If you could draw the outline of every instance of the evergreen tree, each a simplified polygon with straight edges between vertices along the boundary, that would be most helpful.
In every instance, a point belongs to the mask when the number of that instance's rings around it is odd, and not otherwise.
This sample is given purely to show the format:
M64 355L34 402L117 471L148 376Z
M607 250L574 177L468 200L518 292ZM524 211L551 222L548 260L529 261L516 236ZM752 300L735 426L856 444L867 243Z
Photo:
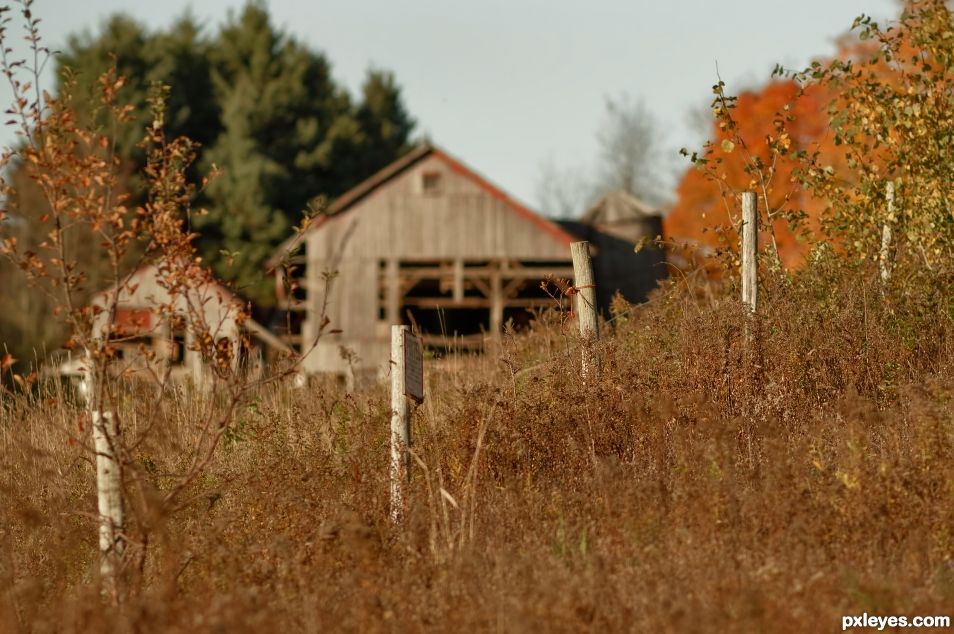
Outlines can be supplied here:
M353 151L357 131L348 95L334 84L327 60L274 29L262 4L254 2L228 20L217 40L213 58L214 95L222 110L223 131L204 157L206 169L214 165L223 172L209 187L209 214L196 220L195 226L202 232L202 251L208 259L219 263L220 273L247 285L258 277L258 266L287 234L311 198L321 193L336 195L342 189L332 174L338 154Z
M137 166L143 164L144 158L138 146L149 118L148 97L155 84L170 86L166 120L168 137L186 136L205 146L216 138L220 129L217 103L211 96L209 45L194 18L187 14L175 21L167 31L151 34L142 25L126 15L117 14L107 20L98 36L87 33L69 38L66 50L56 58L59 78L70 75L76 85L75 89L81 98L76 100L77 108L96 103L97 82L102 73L114 64L119 75L126 79L121 98L135 107L135 116L131 123L118 130L108 131L118 140L118 152ZM96 117L102 113L92 110L79 112L79 116Z
M88 32L70 37L64 51L55 58L57 65L57 77L61 80L56 92L63 90L65 75L70 75L75 83L77 97L74 101L80 117L100 118L102 124L106 120L102 112L96 109L97 81L101 74L114 64L119 75L127 79L122 98L135 106L135 122L144 122L147 115L148 82L150 65L146 58L146 50L149 37L142 25L124 14L116 14L105 22L100 33L95 36ZM136 146L143 135L138 130L144 123L129 125L120 130L110 130L110 135L116 140L118 152L123 156L137 161L141 158Z
M185 136L206 148L216 140L222 129L220 104L213 98L212 66L210 55L212 44L204 35L201 27L192 15L187 13L174 22L167 30L155 33L149 39L146 51L147 79L148 84L160 83L170 88L167 100L166 124L168 137Z
M275 27L263 2L252 0L239 12L231 14L219 32L209 37L188 13L164 30L151 32L124 14L111 17L96 36L88 33L71 38L58 66L75 76L79 91L93 93L97 77L113 63L127 80L122 97L136 105L134 122L115 132L121 155L129 161L131 174L145 160L138 146L147 116L147 97L155 82L169 86L167 124L169 137L184 135L200 143L200 158L190 175L195 182L214 167L219 171L197 203L208 211L191 219L191 227L199 233L200 252L222 278L235 283L241 293L266 305L273 295L259 268L277 244L287 237L311 201L320 196L334 198L407 151L414 123L407 111L393 74L370 70L357 103L333 80L328 59ZM141 192L141 184L131 179L125 185L135 196ZM97 117L91 110L79 116Z
M355 173L372 173L385 166L408 149L408 140L415 124L404 105L400 90L392 73L378 70L370 70L367 76L362 89L363 98L356 115L362 134L360 151L356 154L361 162Z

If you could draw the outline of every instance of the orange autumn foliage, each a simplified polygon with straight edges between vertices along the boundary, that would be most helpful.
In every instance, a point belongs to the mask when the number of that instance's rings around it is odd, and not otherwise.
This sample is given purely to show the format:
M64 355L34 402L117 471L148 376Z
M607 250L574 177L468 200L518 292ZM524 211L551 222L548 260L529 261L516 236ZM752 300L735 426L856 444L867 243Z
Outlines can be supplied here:
M780 264L788 269L800 267L812 243L823 236L839 249L845 245L845 208L864 205L868 216L855 216L849 223L874 225L878 239L881 221L873 222L883 206L881 183L887 178L900 178L899 167L911 171L912 161L898 143L908 143L915 156L933 155L936 147L917 142L907 130L929 125L920 120L920 98L930 109L935 89L931 81L942 83L948 79L938 69L948 52L941 44L953 21L942 0L908 0L897 23L883 32L864 15L856 20L851 33L841 38L838 54L799 73L782 73L792 79L777 79L761 88L724 99L721 81L715 88L713 132L700 159L696 156L677 187L677 201L664 223L664 233L672 245L708 257L714 248L736 251L740 218L739 193L748 190L758 192L762 228L760 240L772 256L777 248ZM886 110L902 110L906 104L910 121L882 122ZM856 228L850 239L856 242L865 229ZM934 122L938 131L944 122Z
M751 157L760 157L765 164L775 163L775 175L765 188L772 208L790 211L803 210L808 214L807 228L817 230L817 219L824 206L823 202L811 198L793 182L792 176L799 163L773 153L771 140L776 131L773 121L782 116L792 116L786 127L790 144L807 151L818 149L835 160L836 151L828 130L827 105L832 97L813 86L800 95L798 86L792 81L774 81L758 91L748 91L739 95L733 115L739 127L733 135L719 128L717 119L714 125L711 165L721 158L722 163L713 167L720 180L695 167L688 168L677 188L678 201L664 221L664 230L668 239L716 248L734 245L739 214L738 194L746 190L757 190L760 194L760 205L765 206L760 184L744 167ZM788 268L797 267L807 251L807 243L791 230L785 217L776 217L772 223L782 265ZM726 142L737 134L746 141L741 148ZM762 243L772 241L772 235L762 235Z

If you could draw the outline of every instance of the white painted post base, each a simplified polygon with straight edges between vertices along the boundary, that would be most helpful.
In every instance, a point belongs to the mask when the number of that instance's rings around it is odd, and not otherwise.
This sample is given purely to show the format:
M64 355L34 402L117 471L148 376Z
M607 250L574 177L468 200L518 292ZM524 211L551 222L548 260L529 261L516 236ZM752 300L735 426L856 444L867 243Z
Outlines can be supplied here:
M123 536L124 520L120 469L116 458L119 439L118 423L112 413L95 410L91 412L92 422L92 431L96 456L99 527L99 543L101 555L100 572L102 577L112 583L120 569L125 545Z

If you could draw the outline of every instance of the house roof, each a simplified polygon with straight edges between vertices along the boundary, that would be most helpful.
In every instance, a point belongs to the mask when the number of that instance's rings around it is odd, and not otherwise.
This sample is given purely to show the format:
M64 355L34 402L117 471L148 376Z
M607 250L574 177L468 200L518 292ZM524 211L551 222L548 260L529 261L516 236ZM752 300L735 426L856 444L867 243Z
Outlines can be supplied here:
M568 245L577 240L572 235L553 222L545 218L517 201L508 194L475 171L437 146L430 143L423 143L337 198L322 215L316 217L302 230L282 243L265 265L266 271L273 271L281 262L285 256L299 246L306 234L320 227L329 219L348 210L383 185L397 177L420 161L430 156L434 156L441 160L454 172L470 180L490 196L503 202L513 212L536 225L543 231L562 243Z
M581 216L580 222L591 225L615 225L638 221L648 218L661 216L661 212L657 208L629 193L618 189L605 195Z

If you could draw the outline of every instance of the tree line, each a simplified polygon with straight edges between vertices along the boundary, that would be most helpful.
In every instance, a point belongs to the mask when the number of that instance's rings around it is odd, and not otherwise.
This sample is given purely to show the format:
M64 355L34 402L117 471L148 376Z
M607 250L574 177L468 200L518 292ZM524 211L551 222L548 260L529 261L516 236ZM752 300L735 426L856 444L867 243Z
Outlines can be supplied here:
M147 156L140 142L150 117L150 101L160 91L166 103L164 124L168 138L187 137L197 143L197 157L187 174L196 191L195 210L186 225L195 233L198 252L220 278L231 283L242 296L268 306L274 296L260 266L280 241L288 237L306 209L316 209L397 158L410 147L415 124L392 72L370 68L356 97L332 78L330 59L275 26L263 1L252 0L211 33L188 13L165 28L152 30L124 14L110 17L97 32L74 35L53 61L56 66L55 94L72 91L79 126L100 127L113 140L122 168L118 195L128 194L131 206L145 203L146 191L142 176ZM0 264L0 286L15 306L0 317L0 340L20 349L11 352L20 358L32 358L34 350L54 349L62 335L48 318L51 309L41 289L23 289L15 270L6 262ZM15 168L6 178L15 186L7 207L23 242L42 239L28 234L46 212L42 195ZM125 82L120 91L123 102L132 106L128 122L107 124L108 116L93 97L100 77L112 66ZM81 262L91 273L87 290L95 292L99 259L95 245L90 245Z

